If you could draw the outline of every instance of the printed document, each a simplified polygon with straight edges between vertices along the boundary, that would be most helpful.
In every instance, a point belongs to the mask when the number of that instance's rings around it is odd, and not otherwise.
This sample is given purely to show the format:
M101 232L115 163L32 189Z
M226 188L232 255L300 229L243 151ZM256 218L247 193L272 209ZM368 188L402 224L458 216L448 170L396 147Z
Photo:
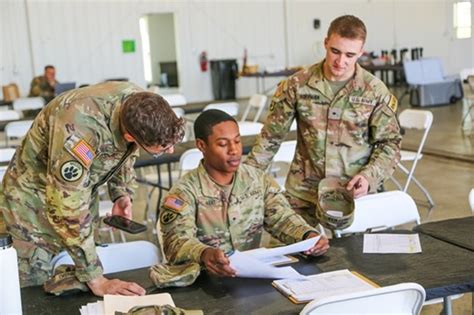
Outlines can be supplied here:
M422 252L421 246L418 234L364 234L363 253L418 253Z

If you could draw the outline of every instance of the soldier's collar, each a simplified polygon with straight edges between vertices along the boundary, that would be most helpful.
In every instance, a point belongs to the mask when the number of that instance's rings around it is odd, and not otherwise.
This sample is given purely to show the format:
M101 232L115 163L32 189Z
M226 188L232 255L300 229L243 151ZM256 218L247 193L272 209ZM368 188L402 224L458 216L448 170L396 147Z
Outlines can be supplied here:
M113 139L115 147L116 147L122 150L127 150L129 144L128 144L126 140L125 140L120 127L120 108L121 110L120 102L116 102L113 106L111 118L110 123L110 128L113 134Z
M203 164L203 160L202 159L198 167L198 175L201 187L202 194L207 197L220 198L220 190L218 186L212 179L207 172ZM232 195L240 195L245 191L251 186L249 184L243 185L238 183L246 182L244 176L240 166L236 172L234 176L233 185L231 192Z

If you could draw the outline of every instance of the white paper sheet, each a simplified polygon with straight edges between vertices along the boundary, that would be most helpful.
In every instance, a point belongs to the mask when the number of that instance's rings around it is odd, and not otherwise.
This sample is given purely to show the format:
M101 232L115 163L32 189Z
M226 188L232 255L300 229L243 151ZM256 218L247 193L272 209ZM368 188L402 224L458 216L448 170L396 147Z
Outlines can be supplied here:
M287 256L283 255L273 256L269 256L262 252L270 250L268 249L263 247L243 252L244 254L249 255L267 264L274 265L274 266L284 264L291 263L297 261L295 258L291 258Z
M417 253L422 252L421 246L418 234L364 234L363 253Z
M141 296L133 296L111 295L105 295L104 298L105 311L105 315L114 315L115 311L126 312L130 309L135 306L158 305L163 305L167 304L172 306L176 306L175 305L170 294L166 293L159 293L161 294L156 294Z
M300 242L285 246L273 248L265 249L267 250L257 251L251 252L252 257L259 259L264 259L268 257L273 257L303 252L309 249L315 245L320 238L320 236L308 239Z
M230 262L230 266L237 272L237 277L252 278L259 278L282 279L305 279L305 276L299 274L296 270L291 267L275 267L271 265L266 264L255 258L238 251L235 251L229 258Z
M373 289L375 287L353 274L348 269L307 276L305 280L278 280L273 282L280 290L284 291L287 295L292 296L298 301L309 301L318 298L322 298L347 293L369 290Z

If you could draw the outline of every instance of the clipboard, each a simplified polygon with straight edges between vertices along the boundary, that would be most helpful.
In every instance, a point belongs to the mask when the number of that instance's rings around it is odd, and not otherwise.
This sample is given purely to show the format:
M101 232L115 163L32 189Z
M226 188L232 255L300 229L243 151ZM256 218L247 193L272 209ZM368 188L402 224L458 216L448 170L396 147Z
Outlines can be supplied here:
M324 281L339 281L338 278L343 279L349 284L352 285L347 288L336 290L329 288L325 288L324 285L317 288L322 290L303 294L294 294L298 291L301 284L301 280L277 280L272 282L272 286L278 291L289 299L293 304L303 304L319 298L323 298L340 294L348 293L356 291L363 291L378 288L380 286L360 273L346 269L336 271L317 274L308 276L308 281L312 282L304 285L306 287L311 287L311 285L319 285L324 284ZM334 287L343 286L347 283L341 281L341 282Z

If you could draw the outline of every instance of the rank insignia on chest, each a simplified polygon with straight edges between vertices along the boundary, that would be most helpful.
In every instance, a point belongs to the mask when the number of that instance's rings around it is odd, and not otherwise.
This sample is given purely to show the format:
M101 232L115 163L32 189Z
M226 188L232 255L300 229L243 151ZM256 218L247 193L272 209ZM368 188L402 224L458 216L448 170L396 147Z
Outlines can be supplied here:
M168 196L165 200L163 206L171 210L174 210L175 212L179 212L183 209L185 204L184 201L181 200L173 196Z
M371 106L375 106L376 104L376 100L363 97L357 96L350 96L349 98L349 102L355 104L359 104Z

